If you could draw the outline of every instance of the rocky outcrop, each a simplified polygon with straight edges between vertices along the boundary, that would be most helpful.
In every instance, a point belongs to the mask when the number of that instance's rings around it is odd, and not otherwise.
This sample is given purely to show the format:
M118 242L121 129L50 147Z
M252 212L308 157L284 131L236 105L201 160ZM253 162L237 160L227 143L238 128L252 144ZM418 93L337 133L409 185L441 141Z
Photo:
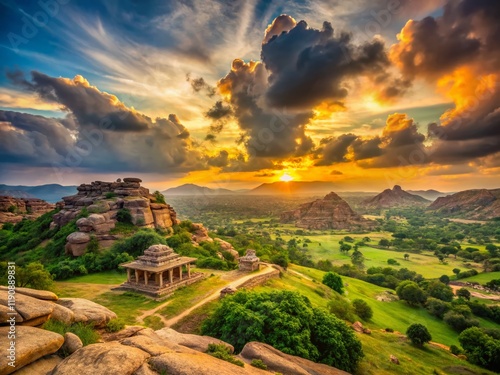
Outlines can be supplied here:
M61 209L53 218L52 226L63 226L78 216L84 208L91 214L76 221L78 231L67 236L66 254L77 256L84 254L92 237L96 238L100 247L106 248L111 246L120 236L111 232L116 227L118 210L125 209L129 211L134 225L147 228L171 229L178 221L174 210L169 204L156 203L154 195L150 194L148 189L141 186L141 180L137 178L126 178L122 181L110 182L95 181L90 184L82 184L77 188L78 194L66 197L58 204Z
M213 240L208 234L208 230L200 223L192 223L192 241L197 244L198 244L205 241L212 242L213 242Z
M239 254L230 243L219 238L215 238L214 240L220 244L221 250L230 253L236 260L239 258Z
M500 217L500 189L486 190L488 189L479 189L475 190L469 190L463 191L444 197L437 198L427 209L441 214L468 219L481 219L485 220Z
M22 294L15 294L15 312L17 312L22 319L22 321L16 321L16 324L31 326L37 326L42 324L47 321L53 310L53 303L47 301L41 300ZM8 292L5 290L0 290L0 304L4 306L8 306ZM8 320L1 320L0 324L6 324Z
M397 207L421 207L429 205L432 202L418 195L411 194L403 190L399 185L395 185L391 191L391 189L387 189L382 192L374 197L368 199L363 202L363 206L367 208L376 209L381 209Z
M89 300L80 298L61 298L56 303L70 310L74 313L74 321L77 322L92 323L97 328L105 326L111 319L117 318L116 314L103 306Z
M64 336L64 342L61 348L62 352L66 354L71 354L75 352L77 350L83 347L83 344L80 338L76 335L70 332L66 332Z
M34 198L16 198L8 196L0 196L0 224L7 223L17 223L25 218L28 219L33 220L46 213L54 210L56 206L40 199Z
M256 342L251 342L246 344L240 354L241 357L249 362L255 359L260 359L267 367L271 371L289 375L308 375L312 374L333 375L348 375L348 373L326 365L313 362L309 360L295 356L289 355L282 352L267 344Z
M0 375L7 375L45 356L56 352L62 345L64 341L64 337L56 333L32 327L22 326L16 326L15 355L15 367L9 366L9 357L4 352L0 357ZM0 345L6 353L10 345L10 340L8 337L9 327L0 327Z
M346 202L332 191L322 199L300 205L298 209L282 213L280 219L284 223L294 223L297 227L316 230L335 229L356 229L362 227L367 227L371 225L371 222L356 214Z
M209 344L221 344L227 346L232 354L234 351L234 347L231 345L226 343L221 340L208 336L202 336L191 334L186 334L180 333L170 328L164 328L155 332L161 338L173 343L187 347L197 351L206 352Z

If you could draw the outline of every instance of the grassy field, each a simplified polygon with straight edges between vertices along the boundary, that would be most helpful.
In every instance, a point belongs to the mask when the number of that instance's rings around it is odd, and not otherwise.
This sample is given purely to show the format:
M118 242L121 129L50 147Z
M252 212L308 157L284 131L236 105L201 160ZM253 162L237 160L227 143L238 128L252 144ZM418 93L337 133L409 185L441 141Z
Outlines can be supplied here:
M500 279L500 271L496 272L480 273L478 275L467 278L461 279L458 281L477 282L481 284L484 284L492 280L496 279Z

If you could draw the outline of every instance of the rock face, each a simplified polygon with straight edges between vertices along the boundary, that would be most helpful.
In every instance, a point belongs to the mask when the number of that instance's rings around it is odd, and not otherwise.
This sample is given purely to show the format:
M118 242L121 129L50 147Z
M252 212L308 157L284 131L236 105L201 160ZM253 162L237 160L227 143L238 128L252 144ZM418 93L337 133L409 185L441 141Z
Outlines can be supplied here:
M452 216L456 216L468 219L492 219L500 216L500 189L486 190L488 189L479 189L475 190L468 190L460 192L444 197L437 198L427 209L438 213Z
M42 215L55 209L56 206L40 199L34 198L15 198L8 196L0 196L0 224L7 223L18 223L24 218L32 220L37 218Z
M77 322L93 323L96 328L105 326L111 319L117 318L116 314L103 306L88 300L80 298L61 298L56 303L70 310L74 313L74 321Z
M202 352L206 352L208 349L208 345L212 343L217 344L222 344L228 347L231 353L235 352L234 351L234 347L218 339L208 336L200 336L192 334L186 334L180 333L172 329L168 328L164 328L155 332L161 338L173 343L184 346Z
M9 374L20 368L33 362L46 355L54 353L61 347L64 341L64 337L56 333L32 327L22 326L17 326L16 330L15 363L16 367L12 367L8 365L9 359L3 352L0 358L0 375L4 375ZM0 347L8 349L10 345L10 341L8 338L9 327L0 327Z
M204 241L213 242L213 240L208 234L208 230L200 223L194 223L192 224L193 228L192 237L193 242L194 242L198 244Z
M141 180L137 178L124 178L123 181L109 182L96 181L89 184L83 184L77 187L78 194L66 197L58 205L62 210L54 215L52 226L62 226L75 219L82 209L86 208L90 215L77 220L78 231L67 236L66 253L70 255L77 256L84 254L92 237L96 238L101 247L110 247L120 236L109 232L116 227L117 220L117 214L120 209L126 209L130 212L133 224L142 227L168 229L178 223L175 211L169 204L155 203L155 197L145 188L141 186Z
M395 185L391 191L391 189L387 189L382 192L374 197L368 199L363 202L363 205L368 208L377 209L397 207L403 207L426 206L430 204L430 201L418 195L411 194L403 190L399 185Z
M322 199L300 205L298 209L282 213L280 219L284 223L294 223L297 227L316 230L335 229L349 229L370 226L370 222L354 212L348 204L334 192L331 192Z
M245 345L240 355L240 356L248 361L252 361L254 359L259 359L263 361L271 371L289 375L307 375L311 374L334 375L348 375L348 373L330 366L313 362L309 360L286 354L267 344L256 342L250 342Z
M47 321L54 308L53 303L21 294L16 294L15 298L15 310L23 320L16 320L16 324L32 326L37 326L42 324ZM4 306L8 306L8 292L5 290L0 290L0 304ZM1 320L0 324L5 324L8 320Z
M76 335L70 332L66 332L64 336L64 343L61 348L62 351L67 354L71 354L75 352L77 350L83 347L83 344L80 338Z

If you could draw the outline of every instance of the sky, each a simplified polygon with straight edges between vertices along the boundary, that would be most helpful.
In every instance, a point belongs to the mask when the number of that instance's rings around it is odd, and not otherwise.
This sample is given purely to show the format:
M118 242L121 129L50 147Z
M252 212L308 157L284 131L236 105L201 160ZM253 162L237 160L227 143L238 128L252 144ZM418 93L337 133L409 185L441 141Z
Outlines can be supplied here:
M500 23L500 2L489 0L381 0L222 1L209 0L159 1L0 0L0 183L30 185L53 183L69 185L128 177L140 177L148 187L160 190L190 182L215 188L240 189L282 180L335 182L341 191L377 191L399 184L405 189L434 189L445 191L500 187Z

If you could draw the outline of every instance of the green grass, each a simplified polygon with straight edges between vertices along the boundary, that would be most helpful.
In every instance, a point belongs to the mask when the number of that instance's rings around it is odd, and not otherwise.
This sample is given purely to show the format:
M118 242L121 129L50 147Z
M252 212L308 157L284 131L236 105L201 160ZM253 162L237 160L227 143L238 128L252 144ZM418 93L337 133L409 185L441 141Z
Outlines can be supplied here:
M58 333L63 336L67 332L73 333L78 336L81 340L84 346L95 343L100 339L99 333L95 331L92 325L87 325L81 322L75 323L68 325L59 321L50 319L44 323L42 328L54 332Z
M63 282L70 283L83 283L98 284L117 285L123 283L126 279L126 273L120 272L116 270L112 270L110 271L104 271L99 273L95 273L81 276L74 277L66 280Z
M144 324L148 327L154 329L152 330L157 330L161 329L165 327L165 325L161 319L161 318L155 315L151 315L144 318Z
M498 272L479 273L478 275L458 280L456 281L473 282L477 282L481 284L484 284L494 279L500 279L500 271L496 271Z

